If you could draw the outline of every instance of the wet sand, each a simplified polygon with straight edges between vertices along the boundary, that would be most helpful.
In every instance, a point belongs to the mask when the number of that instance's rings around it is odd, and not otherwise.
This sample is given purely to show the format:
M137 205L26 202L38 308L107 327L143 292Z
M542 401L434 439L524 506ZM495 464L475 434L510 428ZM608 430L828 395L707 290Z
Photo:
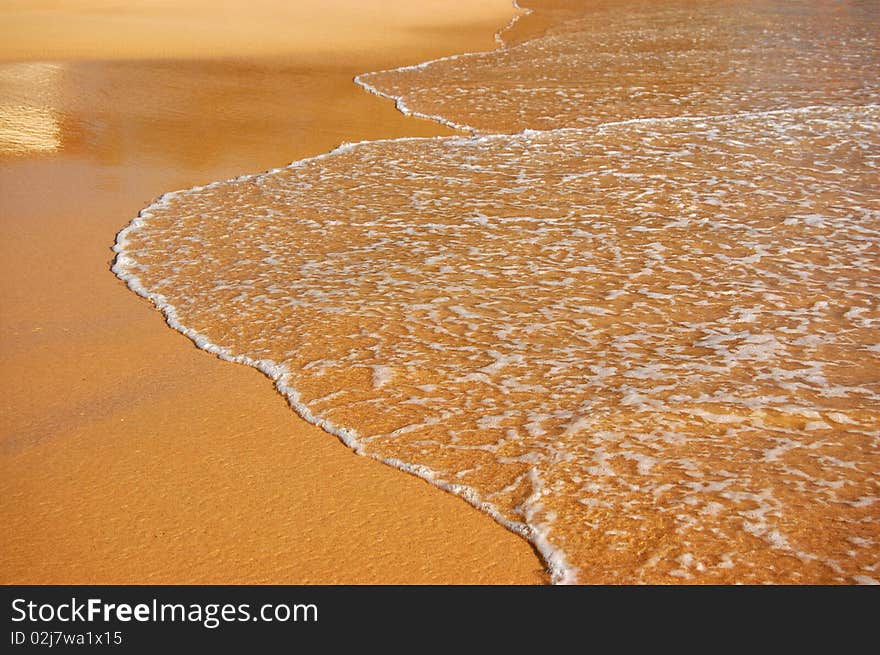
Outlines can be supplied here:
M540 561L527 543L459 499L410 476L353 453L333 437L297 418L263 375L252 369L219 361L167 327L158 313L109 272L114 236L138 210L162 192L265 169L327 151L343 141L452 133L435 123L403 117L389 104L352 84L354 74L494 46L493 33L513 15L508 1L492 1L475 8L467 2L394 3L372 3L352 14L345 11L364 3L338 2L339 12L299 21L287 16L243 19L240 40L206 27L201 34L167 32L161 43L150 37L158 21L174 22L168 2L148 16L116 9L97 15L75 10L97 3L69 3L65 17L29 2L26 12L11 2L0 14L0 21L19 41L3 38L0 69L0 362L0 490L5 534L0 553L0 583L533 583L546 581ZM258 51L245 46L256 24L265 36ZM48 28L66 17L65 41ZM192 2L184 14L198 19L204 3ZM93 45L96 33L104 36L102 50ZM244 10L224 2L226 12Z

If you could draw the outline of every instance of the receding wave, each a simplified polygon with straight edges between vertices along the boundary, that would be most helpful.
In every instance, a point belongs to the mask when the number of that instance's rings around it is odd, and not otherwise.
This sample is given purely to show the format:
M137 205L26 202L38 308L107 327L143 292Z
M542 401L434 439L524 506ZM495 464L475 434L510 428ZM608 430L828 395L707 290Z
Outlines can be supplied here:
M512 132L529 129L594 126L605 122L639 118L721 114L821 104L876 102L879 86L877 80L880 51L877 0L834 2L789 0L622 2L618 0L554 1L546 13L550 26L542 36L498 51L451 57L410 67L360 75L357 81L369 90L394 98L402 110L432 117L452 125L482 132Z
M703 4L690 24L680 19L691 3L555 9L552 26L542 37L508 48L360 78L362 83L402 100L403 108L494 133L541 126L521 133L363 142L274 171L164 195L119 234L114 271L163 310L171 323L208 351L262 368L298 411L359 450L458 493L537 545L557 582L868 582L878 579L880 432L880 198L880 111L864 67L871 54L865 21L800 5L754 1L738 26L725 4ZM637 74L644 52L658 53L671 75L696 75L690 92L663 87L680 102L662 105L631 90L605 103L598 80ZM750 34L756 24L789 37L752 43L737 65L750 67L723 89L705 83L715 71L708 41ZM811 34L807 25L835 36L815 59L797 61L792 34ZM580 86L556 85L551 104L544 83L553 75L580 79ZM799 73L785 88L771 87L772 74ZM799 9L787 28L779 8ZM514 94L501 78L518 80Z

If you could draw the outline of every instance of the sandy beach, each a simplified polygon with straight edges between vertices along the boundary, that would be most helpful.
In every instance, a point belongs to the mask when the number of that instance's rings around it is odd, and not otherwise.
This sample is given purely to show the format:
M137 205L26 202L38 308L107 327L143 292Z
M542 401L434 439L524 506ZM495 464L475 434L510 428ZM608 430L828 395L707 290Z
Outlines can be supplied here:
M455 1L296 3L297 9L271 9L282 3L188 2L64 2L10 2L0 8L0 268L0 399L0 489L5 536L0 547L0 583L542 583L547 579L532 546L458 498L407 474L354 454L334 437L299 419L259 371L219 361L167 327L160 314L109 272L115 234L145 205L163 192L271 168L332 149L344 141L453 133L434 122L403 117L390 102L364 92L351 81L359 73L495 46L494 33L514 15L509 0Z
M0 581L18 583L290 583L877 584L880 352L878 187L880 18L863 0L834 3L571 0L424 2L143 0L71 2L6 2L0 12L0 343L0 488L6 537L0 552Z

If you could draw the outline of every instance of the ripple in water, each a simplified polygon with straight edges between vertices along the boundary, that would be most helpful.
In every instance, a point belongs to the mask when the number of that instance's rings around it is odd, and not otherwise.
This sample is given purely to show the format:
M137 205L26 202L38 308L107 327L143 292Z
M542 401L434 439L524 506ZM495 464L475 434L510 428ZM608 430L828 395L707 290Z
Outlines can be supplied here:
M870 582L880 576L878 395L880 258L880 106L861 102L871 91L852 82L865 53L853 30L852 47L837 51L840 75L808 75L812 91L799 96L788 87L719 101L719 88L681 97L695 113L721 114L732 105L746 114L594 123L652 113L653 102L622 102L628 111L604 109L562 87L563 108L545 131L434 139L406 139L355 144L275 171L163 196L119 235L115 270L202 347L260 367L273 377L300 413L336 433L361 452L407 469L463 496L536 543L557 582ZM599 68L618 67L621 77L633 73L633 52L678 52L664 36L684 29L665 3L654 22L642 6L608 15L640 24L616 59L603 50L567 49L554 40L560 33L579 42L609 36L581 13L562 12L548 36L512 48L377 76L401 76L412 93L406 108L473 126L472 114L494 121L495 131L540 125L547 108L536 79L582 71L585 89ZM478 109L459 110L438 80L460 86L459 72L482 79L488 61L499 70L516 70L525 102L511 121L507 93L487 94L499 77L486 77ZM701 8L699 24L736 34L735 17ZM779 58L751 56L752 80L777 69ZM786 48L801 29L773 22ZM769 110L764 105L800 105L798 98L825 106ZM543 53L510 62L512 49ZM700 55L685 68L691 71L714 60ZM800 70L808 61L785 61L786 70ZM591 127L558 129L581 120Z

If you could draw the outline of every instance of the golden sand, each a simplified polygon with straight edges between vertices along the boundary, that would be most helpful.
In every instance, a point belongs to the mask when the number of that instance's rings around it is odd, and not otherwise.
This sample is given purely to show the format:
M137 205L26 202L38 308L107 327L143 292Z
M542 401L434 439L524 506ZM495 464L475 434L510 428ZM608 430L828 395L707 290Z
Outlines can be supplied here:
M298 60L316 62L338 60L341 54L357 53L365 64L380 53L400 55L402 62L409 63L413 53L431 51L437 56L493 47L492 35L512 17L512 3L501 0L482 0L478 2L435 0L393 0L356 2L352 0L248 0L130 0L122 4L116 0L6 0L0 8L0 60L92 60L159 59L296 56Z
M357 457L333 437L298 419L257 370L220 362L168 328L152 307L129 292L109 271L114 235L138 209L162 192L268 168L331 149L342 141L451 133L434 123L402 117L388 104L351 84L354 74L459 52L493 48L493 33L513 15L508 1L335 2L330 12L299 3L302 16L268 14L269 3L223 3L215 18L196 2L64 3L6 2L0 14L0 114L0 329L2 368L0 379L0 516L5 532L0 549L0 583L198 583L541 582L542 565L527 543L455 497L369 459Z

